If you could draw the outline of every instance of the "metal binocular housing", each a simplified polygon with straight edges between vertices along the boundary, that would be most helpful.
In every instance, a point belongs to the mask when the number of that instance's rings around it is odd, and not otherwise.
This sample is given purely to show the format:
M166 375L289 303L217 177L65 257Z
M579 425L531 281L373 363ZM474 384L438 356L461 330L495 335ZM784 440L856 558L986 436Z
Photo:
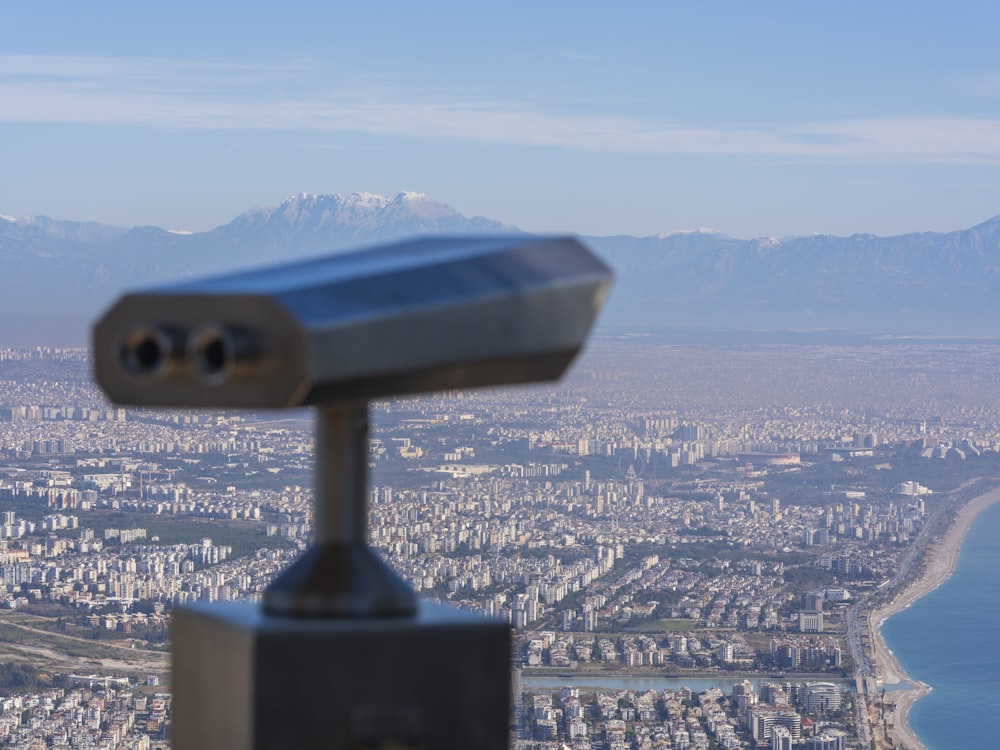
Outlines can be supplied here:
M558 377L581 347L609 285L610 271L573 238L499 237L444 237L423 239L248 272L172 285L123 296L95 325L93 340L96 379L113 401L125 404L157 406L281 408L458 388L547 380Z

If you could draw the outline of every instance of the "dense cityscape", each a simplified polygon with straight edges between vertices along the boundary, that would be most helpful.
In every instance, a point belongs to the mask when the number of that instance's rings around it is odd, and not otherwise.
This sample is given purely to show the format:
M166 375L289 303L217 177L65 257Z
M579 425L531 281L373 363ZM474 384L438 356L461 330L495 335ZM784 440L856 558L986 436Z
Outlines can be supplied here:
M892 726L867 614L919 574L926 544L941 535L958 505L1000 473L1000 409L995 376L1000 349L990 345L893 341L833 345L749 344L701 347L629 338L597 338L566 381L552 386L448 393L373 403L371 407L369 541L421 596L509 622L515 640L513 742L522 749L826 748L893 746ZM257 599L272 577L305 548L312 534L312 425L309 413L128 410L109 404L92 383L84 349L0 350L0 649L5 657L0 742L14 748L167 748L170 735L169 626L172 609L191 602ZM670 688L634 688L632 680L670 677Z

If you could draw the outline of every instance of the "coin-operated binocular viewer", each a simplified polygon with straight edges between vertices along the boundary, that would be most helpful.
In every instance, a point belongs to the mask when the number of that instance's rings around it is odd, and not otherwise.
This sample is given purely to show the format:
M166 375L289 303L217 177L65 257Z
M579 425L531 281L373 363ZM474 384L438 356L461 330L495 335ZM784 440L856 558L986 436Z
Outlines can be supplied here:
M179 750L339 750L343 748L491 750L506 747L509 728L510 626L417 599L413 591L366 545L368 399L439 390L550 380L561 375L583 344L611 281L610 271L573 238L449 237L419 240L125 295L95 324L93 350L97 380L114 402L131 405L260 409L312 406L317 410L315 532L314 545L267 587L260 603L221 603L180 608L173 616L173 746Z

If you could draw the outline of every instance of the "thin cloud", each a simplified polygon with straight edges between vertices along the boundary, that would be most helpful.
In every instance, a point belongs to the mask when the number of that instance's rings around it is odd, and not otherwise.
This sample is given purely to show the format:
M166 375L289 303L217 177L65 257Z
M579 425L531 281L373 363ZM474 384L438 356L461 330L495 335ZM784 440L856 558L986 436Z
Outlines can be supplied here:
M492 100L449 90L394 86L305 60L268 64L215 61L17 56L0 56L0 123L54 123L149 127L180 130L266 130L326 133L355 133L424 139L455 139L474 142L636 153L753 156L785 159L1000 164L1000 120L991 118L902 116L750 127L704 127L661 122L650 118L553 110L524 101Z

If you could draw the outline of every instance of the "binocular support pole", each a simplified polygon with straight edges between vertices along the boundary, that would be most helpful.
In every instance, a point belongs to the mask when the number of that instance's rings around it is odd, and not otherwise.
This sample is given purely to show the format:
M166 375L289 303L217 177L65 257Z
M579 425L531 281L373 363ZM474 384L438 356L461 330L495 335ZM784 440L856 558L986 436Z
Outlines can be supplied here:
M298 617L388 617L410 615L416 613L417 599L412 589L367 546L367 494L368 404L366 400L320 407L316 412L316 481L314 521L315 537L312 547L272 582L263 595L264 610L267 614Z
M321 407L317 409L315 543L264 591L262 606L250 602L196 603L178 609L173 618L174 747L180 750L354 750L361 748L460 750L507 750L510 715L510 625L430 602L418 603L414 591L366 545L368 403L362 400Z

